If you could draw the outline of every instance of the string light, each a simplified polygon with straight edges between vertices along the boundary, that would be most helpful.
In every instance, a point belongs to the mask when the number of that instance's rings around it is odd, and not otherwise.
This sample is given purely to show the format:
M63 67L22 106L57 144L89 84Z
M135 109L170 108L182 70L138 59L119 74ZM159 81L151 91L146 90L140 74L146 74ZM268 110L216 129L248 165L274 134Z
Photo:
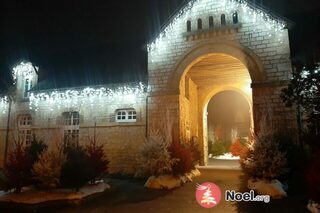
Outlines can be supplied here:
M269 37L275 36L282 32L286 26L286 24L284 21L277 19L269 14L255 7L248 4L246 0L223 0L219 1L220 5L216 6L222 10L221 13L228 12L233 13L233 12L242 10L243 14L247 15L245 19L248 21L255 23L259 22L259 28L263 29L265 28L269 30ZM169 25L167 25L164 29L158 36L155 40L147 45L148 52L155 50L161 51L161 49L167 49L161 47L165 41L164 38L167 40L178 36L179 26L178 26L185 15L191 12L197 15L197 10L203 10L203 7L199 6L198 8L195 7L201 3L205 6L213 0L190 0L175 16ZM284 42L280 39L278 39L279 43ZM263 20L265 26L261 26Z
M23 77L31 79L33 76L34 71L35 73L35 68L32 64L31 62L21 62L21 63L13 68L12 75L15 84L18 77L23 76Z
M72 107L77 107L85 105L93 107L102 107L109 103L133 104L138 102L139 98L144 97L147 91L146 85L140 82L141 83L122 86L113 89L104 87L98 88L93 88L89 87L82 89L76 90L54 91L50 92L38 93L34 92L30 94L30 98L29 107L32 110L38 111L41 106L45 107L49 107L50 110Z
M8 97L6 96L2 97L0 97L0 111L3 115L4 114L7 112L8 106L8 102L9 104L8 99Z

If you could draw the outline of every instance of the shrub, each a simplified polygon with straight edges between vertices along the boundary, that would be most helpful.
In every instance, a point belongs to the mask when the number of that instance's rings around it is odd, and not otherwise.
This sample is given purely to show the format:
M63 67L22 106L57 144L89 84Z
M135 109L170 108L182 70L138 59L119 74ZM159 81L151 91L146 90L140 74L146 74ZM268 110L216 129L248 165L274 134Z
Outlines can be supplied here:
M21 188L24 186L28 185L30 183L31 177L32 161L28 153L29 152L26 152L25 148L22 144L22 142L16 142L15 145L14 149L8 154L7 161L4 167L4 173L8 180L8 188L14 188L17 193L21 192Z
M230 147L230 151L233 156L240 156L245 148L246 146L246 141L242 139L239 138L235 139L235 140Z
M37 139L35 135L33 135L33 139L32 140L28 146L26 146L26 152L29 154L32 164L39 160L39 156L43 151L47 149L48 146L42 141Z
M319 157L320 155L320 151L317 152L319 153L315 153L314 158L312 162L310 167L307 172L307 180L309 192L309 195L311 199L318 203L320 203L320 174L319 170L320 166L320 161Z
M94 183L97 177L100 177L103 173L107 172L109 162L107 159L106 154L105 154L103 145L99 145L95 140L90 140L88 145L86 145L85 149L88 159L90 166L93 170L93 173L91 178L91 182Z
M68 188L79 188L84 185L90 180L93 175L93 171L91 167L87 158L87 156L84 150L81 146L72 145L65 148L65 152L67 156L67 159L65 163L62 167L60 181L61 185Z
M223 143L224 142L222 142L218 140L217 140L213 143L212 148L211 154L214 156L218 156L222 155L226 153L226 149Z
M287 172L286 166L287 166L286 154L280 151L278 141L274 137L275 132L271 131L269 132L262 132L258 134L253 144L250 148L250 150L245 154L249 155L244 159L241 162L242 167L245 174L252 178L257 179L262 179L271 180L280 176Z
M172 167L172 171L173 175L183 175L187 173L191 172L192 169L194 169L195 165L194 165L192 157L192 152L191 154L190 149L186 143L182 143L178 140L173 140L171 144L170 145L169 150L172 159L176 159L176 161L173 165Z
M35 175L35 179L39 181L39 185L41 188L48 189L55 188L59 186L60 184L59 177L60 179L61 171L62 167L66 160L66 156L63 152L63 149L60 147L55 147L47 149L40 154L39 159L33 166L33 174Z
M191 140L190 143L189 149L192 157L192 161L194 165L199 164L201 159L201 152L199 148L199 146L196 140Z
M141 175L145 176L156 175L154 176L165 174L170 174L175 160L172 159L168 150L168 144L166 143L164 138L160 135L159 131L152 130L147 141L142 146L140 150L138 160L140 168L136 174L137 176L141 176Z

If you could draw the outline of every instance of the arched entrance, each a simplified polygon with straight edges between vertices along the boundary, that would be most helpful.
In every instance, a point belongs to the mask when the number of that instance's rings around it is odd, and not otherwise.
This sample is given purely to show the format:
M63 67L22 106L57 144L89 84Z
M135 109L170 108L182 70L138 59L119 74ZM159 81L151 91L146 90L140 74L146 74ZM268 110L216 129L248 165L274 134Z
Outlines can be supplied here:
M238 149L235 149L238 140L244 143L248 140L252 126L252 117L251 104L245 96L246 95L236 90L224 90L214 95L205 108L206 116L203 120L207 122L207 129L208 155L209 153L208 165L217 165L239 167L237 153Z
M203 160L202 164L207 165L208 161L208 137L207 114L207 107L209 102L214 95L227 90L236 92L244 97L249 106L250 112L250 125L254 126L253 117L253 104L251 86L252 82L256 82L263 79L262 71L258 65L260 61L255 61L253 56L242 49L236 48L233 46L226 46L225 50L218 46L212 49L207 46L196 50L187 55L185 59L181 62L175 75L180 72L184 67L184 71L182 72L179 84L180 126L180 131L181 137L190 138L194 136L198 137L199 144L203 153ZM211 50L216 53L206 53ZM176 79L173 76L171 83ZM221 49L221 52L215 52ZM230 54L225 53L231 51Z

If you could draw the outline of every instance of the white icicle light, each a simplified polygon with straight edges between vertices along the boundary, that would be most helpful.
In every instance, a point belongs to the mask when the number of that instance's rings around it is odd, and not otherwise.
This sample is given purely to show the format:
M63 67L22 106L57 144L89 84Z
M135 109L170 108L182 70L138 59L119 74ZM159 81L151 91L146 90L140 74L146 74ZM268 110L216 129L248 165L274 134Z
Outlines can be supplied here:
M31 93L30 98L29 108L36 111L39 109L40 105L45 104L45 106L50 108L50 110L71 107L76 107L84 105L88 106L97 107L102 107L109 102L116 103L132 104L136 102L138 98L143 96L146 92L147 87L143 83L139 83L134 85L121 86L115 89L103 87L97 89L88 87L84 89L80 90L75 90L55 91L44 93Z
M269 36L276 36L278 33L283 31L286 26L286 23L273 17L270 15L259 9L249 5L246 0L221 0L220 3L225 12L243 11L243 13L247 15L247 19L253 20L253 22L257 22L259 20L263 20L267 23L265 27L274 33L270 33ZM213 0L190 0L175 16L172 20L170 24L166 26L162 32L158 36L155 40L147 45L148 53L155 49L160 49L164 38L170 39L172 37L177 36L175 30L178 23L183 17L186 14L190 11L196 13L196 11L191 11L194 5L200 1L211 1ZM171 32L172 35L169 35L169 32L173 30L175 32ZM283 42L279 40L280 43ZM205 2L203 3L205 6Z
M35 69L31 62L21 62L21 63L13 68L12 74L14 82L16 82L17 78L17 77L22 76L26 78L32 78L33 74L33 73Z
M2 97L0 97L0 113L4 114L7 112L8 106L8 102L9 104L8 99L8 97L6 96Z

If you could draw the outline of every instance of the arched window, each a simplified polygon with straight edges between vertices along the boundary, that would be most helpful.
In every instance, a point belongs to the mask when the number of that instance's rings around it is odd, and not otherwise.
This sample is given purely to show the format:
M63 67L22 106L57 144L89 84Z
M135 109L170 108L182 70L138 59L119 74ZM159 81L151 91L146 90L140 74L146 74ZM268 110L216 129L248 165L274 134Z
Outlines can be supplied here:
M197 23L198 29L198 30L202 30L202 19L198 19Z
M187 22L187 32L191 32L191 21L189 19Z
M116 122L122 123L120 122L136 122L137 120L137 114L135 109L120 109L116 111L116 120L115 118Z
M213 28L214 26L214 20L213 16L210 16L209 19L209 28Z
M222 14L221 17L221 26L225 26L226 24L226 18L225 14Z
M233 14L233 18L232 16L233 20L233 24L238 24L238 14L239 13L235 12Z
M19 141L27 145L31 142L31 136L32 138L31 131L32 119L31 115L27 114L28 115L22 115L18 116L18 125Z

